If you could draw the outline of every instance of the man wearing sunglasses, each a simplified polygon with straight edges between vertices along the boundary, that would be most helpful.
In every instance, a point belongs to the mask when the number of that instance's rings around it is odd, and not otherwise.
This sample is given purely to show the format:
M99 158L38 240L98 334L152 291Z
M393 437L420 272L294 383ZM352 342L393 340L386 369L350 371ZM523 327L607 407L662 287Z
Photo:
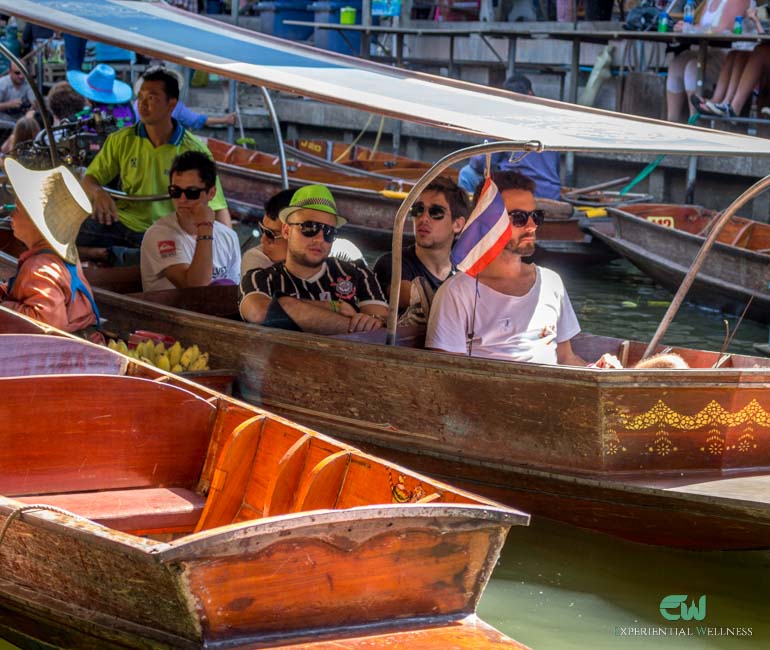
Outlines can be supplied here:
M0 77L0 118L10 121L15 121L25 114L35 102L35 96L20 68L12 61L7 75Z
M492 174L492 180L497 186L512 224L510 239L500 253L474 278L464 273L459 273L448 279L437 292L431 309L426 336L426 347L456 353L495 359L584 366L586 362L573 352L570 340L581 331L578 321L559 275L552 271L521 260L532 255L535 249L537 228L543 221L543 212L536 209L534 194L535 184L530 178L516 172L497 172Z
M217 221L209 203L215 194L216 168L214 161L202 152L188 151L177 157L172 163L169 179L168 193L175 208L174 212L162 217L147 230L141 246L141 268L143 291L204 286L214 283L238 284L240 277L240 247L237 235L232 229Z
M287 244L286 261L264 269L254 269L244 274L241 283L240 313L244 320L269 326L321 334L335 334L380 329L388 312L385 298L375 275L364 266L329 257L339 227L347 221L338 214L333 196L326 186L313 185L303 187L295 192L288 207L280 211L281 233Z
M139 248L145 231L156 221L173 210L171 201L136 201L120 200L116 203L103 187L119 176L123 191L130 196L151 196L165 194L171 165L175 157L186 151L199 151L211 156L205 144L171 117L179 97L178 79L164 68L153 68L144 73L138 100L139 123L112 133L87 169L82 184L93 205L93 218L86 221L81 229L77 242L83 258L118 265L131 265L139 262ZM217 179L216 191L210 205L218 220L229 226L230 218L221 185Z
M441 284L455 271L450 260L451 249L455 237L463 228L468 212L468 203L464 192L448 177L438 177L429 184L412 206L410 214L413 222L415 244L404 248L402 254L401 284L399 298L399 310L409 308L413 281L418 278L424 279L432 296ZM382 288L389 294L392 270L392 253L386 253L379 258L373 267Z

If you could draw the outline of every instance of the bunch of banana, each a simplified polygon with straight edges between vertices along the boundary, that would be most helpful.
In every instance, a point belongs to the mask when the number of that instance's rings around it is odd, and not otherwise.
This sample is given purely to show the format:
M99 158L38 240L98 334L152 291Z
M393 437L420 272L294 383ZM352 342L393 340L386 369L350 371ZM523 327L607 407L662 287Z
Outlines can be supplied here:
M178 340L167 348L163 342L154 343L152 340L148 339L137 344L135 348L129 349L125 341L118 339L109 341L108 346L109 348L120 352L132 358L138 359L155 366L163 370L178 373L189 371L198 371L209 370L209 352L201 353L197 345L193 344L185 349Z

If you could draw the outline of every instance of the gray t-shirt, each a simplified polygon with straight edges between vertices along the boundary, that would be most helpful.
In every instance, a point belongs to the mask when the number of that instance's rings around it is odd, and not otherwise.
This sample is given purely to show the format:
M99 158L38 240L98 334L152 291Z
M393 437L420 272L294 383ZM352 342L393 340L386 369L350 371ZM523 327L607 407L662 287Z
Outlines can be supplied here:
M30 105L35 101L35 97L33 91L25 80L22 85L18 87L13 84L10 73L0 77L0 104L15 99L26 99ZM19 117L26 111L21 109L8 109L2 112L10 116Z

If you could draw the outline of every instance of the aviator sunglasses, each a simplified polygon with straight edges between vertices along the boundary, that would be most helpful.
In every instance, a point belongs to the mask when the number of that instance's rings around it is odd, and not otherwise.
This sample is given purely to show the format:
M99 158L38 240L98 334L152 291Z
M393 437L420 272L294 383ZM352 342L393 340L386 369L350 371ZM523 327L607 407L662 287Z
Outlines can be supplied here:
M270 241L274 241L276 240L283 239L282 235L265 226L259 222L258 227L262 235Z
M179 199L183 194L189 200L197 200L200 196L202 192L208 191L208 188L204 188L192 187L184 188L174 185L170 185L167 189L169 196L173 199Z
M540 226L544 222L545 214L543 210L538 209L533 211L517 210L512 210L508 212L510 218L514 227L524 227L527 223L530 217L531 217L536 226Z
M432 203L427 209L428 216L433 220L442 220L446 214L446 207ZM413 219L417 219L422 215L426 208L423 202L415 202L410 208L410 215Z
M328 243L332 243L336 237L337 231L336 227L327 225L316 221L303 221L305 222L293 223L287 223L288 226L298 226L302 235L309 238L315 237L320 232L322 232L324 241Z

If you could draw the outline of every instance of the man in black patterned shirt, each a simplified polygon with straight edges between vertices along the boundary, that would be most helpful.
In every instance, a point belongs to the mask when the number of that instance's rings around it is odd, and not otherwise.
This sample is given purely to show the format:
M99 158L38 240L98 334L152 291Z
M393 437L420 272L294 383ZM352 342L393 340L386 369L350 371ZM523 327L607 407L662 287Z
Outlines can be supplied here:
M244 320L273 327L323 334L333 334L374 330L382 327L387 314L386 299L375 275L365 267L328 257L338 228L347 221L338 214L333 196L324 185L305 186L295 192L289 206L278 213L282 224L282 234L287 240L287 259L266 269L257 269L244 274L241 283L240 313Z

